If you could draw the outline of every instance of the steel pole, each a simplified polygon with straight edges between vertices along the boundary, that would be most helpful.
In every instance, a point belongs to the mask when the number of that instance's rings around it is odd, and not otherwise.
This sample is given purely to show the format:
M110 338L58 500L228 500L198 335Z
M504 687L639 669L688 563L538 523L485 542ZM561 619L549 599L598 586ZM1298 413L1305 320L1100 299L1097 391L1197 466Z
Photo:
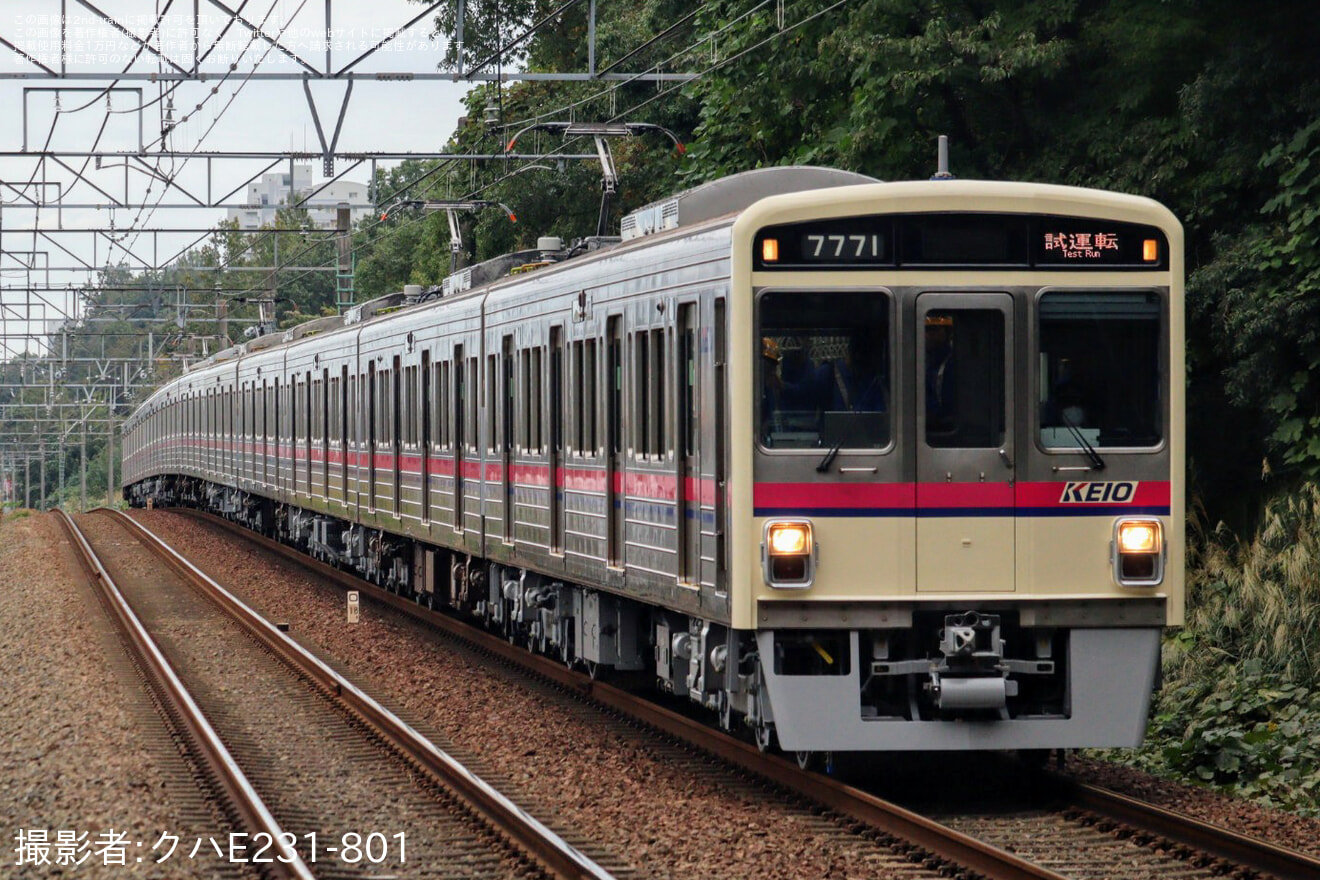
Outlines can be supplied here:
M115 497L114 475L115 471L114 450L115 446L113 410L108 420L107 457L107 506L114 507Z
M87 437L87 420L85 417L82 422L80 457L80 512L86 512L87 508L87 486L86 482L87 472L87 447L86 443Z

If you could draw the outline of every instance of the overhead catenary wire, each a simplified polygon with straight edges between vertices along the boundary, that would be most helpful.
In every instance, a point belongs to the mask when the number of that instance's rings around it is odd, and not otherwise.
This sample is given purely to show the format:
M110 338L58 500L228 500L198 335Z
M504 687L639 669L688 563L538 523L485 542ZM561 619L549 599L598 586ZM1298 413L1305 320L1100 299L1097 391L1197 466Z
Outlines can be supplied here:
M508 123L509 127L520 127L551 119L556 119L581 107L610 95L616 94L623 88L636 82L641 73L630 78L609 84L593 94L549 110L539 112L533 116ZM669 66L688 53L693 53L704 44L715 40L762 9L772 4L776 0L763 0L716 29L652 65L647 70ZM695 75L688 83L697 81L709 71L709 69ZM705 4L693 12L698 13L705 7Z
M270 41L265 51L254 63L251 71L246 74L226 103L217 113L211 124L197 140L193 147L194 151L200 147L235 101L243 89L252 79L252 75L266 60L275 47L276 42ZM198 112L212 96L218 94L219 89L236 69L237 60L230 65L230 70L196 108ZM305 7L308 0L301 0L297 8L288 18L277 33L277 38L282 36ZM239 60L243 57L256 41L259 30L254 28L246 46L238 55ZM257 28L262 29L277 7L273 3ZM149 221L168 190L168 186L144 219ZM170 177L176 175L190 160L185 158L178 169L171 169ZM138 225L137 221L143 217L141 208L134 219L134 226ZM235 10L230 21L236 20L242 7ZM186 122L190 115L181 119L180 124ZM152 190L149 184L148 193Z
M76 179L85 179L87 168L91 160L91 155L99 145L112 116L122 114L141 113L154 104L158 104L168 96L172 98L173 93L180 83L176 83L167 89L162 89L161 94L155 100L148 102L141 102L135 107L115 111L109 104L108 99L106 110L91 149L78 170L68 169L75 174ZM117 77L108 85L99 91L97 95L83 106L66 110L58 108L45 138L42 153L48 152L56 132L61 115L66 113L71 114L87 109L112 93L120 81ZM154 35L159 38L161 22L168 13L175 0L166 0L164 9L157 3L158 12L155 21L151 30L146 38L138 41L138 48L122 69L122 73L127 73L138 61ZM161 194L147 216L147 220L153 215L168 191L168 183L177 171L174 166L172 158L170 168L167 172L162 164L157 162L149 166L145 160L142 164L149 169L148 174L152 172L167 184L162 190ZM208 136L220 119L233 103L238 94L251 78L250 73L234 92L235 93L217 115L211 126L203 134L198 140L197 146ZM142 204L130 225L130 230L139 228L139 221L143 220L142 213L150 199L156 182L154 178L148 185ZM230 19L221 35L229 29L237 19L240 12L247 4L249 0L244 0L238 9L231 14ZM14 349L10 346L7 332L4 339L0 341L0 349L8 354L14 354ZM219 90L218 84L198 105L194 112L198 112ZM34 185L40 166L33 169L25 188L29 188ZM257 35L254 33L240 54L240 59L255 41ZM221 84L230 78L236 67L231 66L230 71L222 77ZM40 219L41 203L36 205L37 216L34 222L35 228ZM219 36L201 60L208 56L219 43ZM269 54L270 48L254 66L254 70L259 67ZM277 9L274 3L267 12L266 19ZM283 31L297 14L296 10L294 14L280 31L282 36ZM163 132L162 137L151 143L155 144L162 141L167 132ZM300 12L307 0L303 0L298 9ZM163 56L157 51L159 65ZM34 249L36 244L35 239L38 232L34 229ZM136 243L137 235L134 235L131 243ZM127 253L130 247L121 245ZM260 26L264 27L265 19ZM180 122L187 122L186 118ZM178 128L177 124L171 128Z
M698 73L690 82L694 82L739 60L747 54L845 4L847 0L840 1L779 31L733 55L713 63ZM757 10L770 4L766 0L741 15L732 22L727 23L718 31L704 37L669 57L676 58L712 39L715 35L727 33L736 22L743 21ZM395 190L393 195L399 195L441 173L452 170L455 161L450 160L424 172ZM614 115L610 121L622 119L661 98L681 90L683 84L662 90ZM419 222L425 221L425 216L417 216L400 222L396 220L380 237L365 246L371 248ZM471 190L467 197L475 197L502 183L526 166L521 167ZM296 265L299 260L317 246L310 244L298 250L281 262L285 265ZM305 277L312 271L332 267L333 259L319 266L310 267L287 279L288 284ZM578 106L614 91L629 81L598 91L595 95L566 106ZM253 237L243 250L225 260L225 265L229 265L256 246L260 239ZM374 217L370 222L359 226L360 231L371 231L383 225L383 220ZM264 288L250 285L239 293L250 293ZM537 114L533 119L545 118L546 114ZM225 109L232 105L234 98L230 98ZM249 42L249 46L255 39L255 35ZM528 162L536 162L535 157Z
M177 128L189 120L199 110L217 94L219 89L219 85L230 79L233 73L233 67L231 64L231 69L223 75L220 84L212 88L209 94L205 96L195 109L182 117L173 127ZM239 15L248 4L249 0L244 0L237 10L232 11L220 35L212 44L201 57L203 61L214 51L218 44L219 39L239 20ZM172 164L168 170L161 163L155 163L155 169L162 179L166 186L162 188L161 196L157 203L164 198L169 186L170 181L178 170ZM274 7L267 11L266 16L257 27L252 29L254 33L248 38L248 43L242 52L245 52L257 38L258 31L264 29L267 21ZM561 6L558 10L545 18L523 36L526 36L533 32L547 20L551 19L573 4L568 3ZM132 221L128 224L126 228L131 229L139 228L145 208L139 208ZM215 126L224 111L222 111L213 122L211 126L202 137L197 140L199 145ZM249 240L248 246L244 249L244 253L258 244L258 240ZM237 96L237 91L226 104L226 110L232 105ZM162 96L167 95L172 95L174 90L178 86L177 82L169 91L163 93ZM129 241L127 247L130 247L138 240L135 234ZM190 247L195 246L203 241L205 236L197 238ZM163 137L152 140L150 144L152 146L163 141ZM154 181L148 186L148 198L151 192L155 187ZM140 46L136 54L139 56L144 48ZM168 11L169 5L167 4L166 9L162 11L161 15ZM153 33L158 32L158 27L153 27ZM434 173L434 171L442 170L442 168L434 169L430 173ZM150 216L154 214L154 209L146 216ZM301 11L303 4L300 4L298 11ZM150 102L141 106L150 106ZM158 103L160 98L151 103ZM133 112L131 111L114 111L117 112ZM269 54L270 48L269 46L266 54ZM158 15L157 26L159 25L159 17ZM158 60L158 64L163 63ZM243 83L246 84L247 78ZM251 73L248 77L250 80Z
M57 107L44 141L41 153L48 152L55 135L62 113L66 112ZM98 146L110 119L111 108L107 107L93 144L92 151ZM44 166L44 162L35 164L26 184L15 190L21 192L26 191L35 185L38 172ZM110 84L101 90L88 106L111 94L120 81L117 76ZM37 241L36 228L40 222L43 202L38 201L35 207L34 217L33 248L36 249ZM123 67L121 73L127 73L141 56L146 46L140 44L138 49ZM0 341L0 351L7 355L15 354L14 349L10 345L7 337ZM85 173L91 158L86 158L78 171L69 170L80 180ZM157 32L164 15L168 10L168 4L166 10L158 14L152 28L152 33ZM0 298L0 311L4 310Z
M740 60L748 55L847 4L851 0L836 0L836 2L776 31L763 39L729 56L712 63L685 82L659 90L653 95L613 115L608 121L615 122L628 116L640 109ZM460 198L475 199L518 172L514 171L497 179L470 190ZM419 217L397 224L378 239L369 244L373 245L425 218ZM756 11L770 5L774 0L763 0L757 6L739 16L735 21L744 21ZM289 283L299 280L310 273L304 271L285 281ZM377 219L361 229L370 230L384 222ZM306 254L309 249L303 249L292 256L290 261ZM597 93L596 97L603 95L617 87L612 86ZM718 33L726 33L733 22L723 26ZM545 118L541 113L529 119L537 120ZM706 37L691 46L698 46L707 41ZM565 143L570 145L582 139L574 138ZM438 168L427 173L424 178L442 169ZM543 157L533 157L527 161L534 162ZM251 287L247 292L256 291L257 287ZM581 101L572 106L580 106ZM452 159L447 165L452 166Z

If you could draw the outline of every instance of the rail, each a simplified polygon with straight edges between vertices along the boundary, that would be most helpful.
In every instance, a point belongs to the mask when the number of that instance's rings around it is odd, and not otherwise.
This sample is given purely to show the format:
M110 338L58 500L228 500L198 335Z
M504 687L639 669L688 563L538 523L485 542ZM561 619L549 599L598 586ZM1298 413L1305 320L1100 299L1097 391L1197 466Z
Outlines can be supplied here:
M408 756L442 785L458 794L485 818L508 835L524 851L554 876L574 880L613 880L612 875L392 713L231 594L147 528L122 512L101 508L95 512L115 517L167 564L200 589L255 636L267 648L330 693L351 713L400 753Z
M1060 876L883 800L826 777L801 771L794 765L617 688L570 671L559 662L532 653L438 611L428 609L237 524L205 512L179 508L178 512L213 524L277 554L345 588L362 591L375 598L498 657L619 712L634 717L667 734L690 743L828 807L928 851L939 858L994 878L1006 877L1062 880ZM1047 774L1058 798L1075 807L1154 834L1256 874L1284 880L1308 880L1320 876L1320 859L1095 786Z
M625 691L567 669L562 663L534 654L440 612L427 609L271 539L213 515L181 508L178 512L221 527L346 589L358 590L496 656L702 750L758 776L933 855L937 859L995 880L1065 880L1064 876L863 791L830 778L804 771L781 756L765 753L749 744Z
M84 569L116 623L126 636L148 675L154 680L173 713L180 719L224 794L238 813L242 824L256 833L268 834L280 855L267 866L269 871L283 880L314 880L314 876L302 859L289 845L279 825L158 647L129 605L82 532L66 512L57 509L57 518L69 537Z
M1061 797L1069 804L1145 830L1232 863L1255 873L1283 880L1312 880L1320 876L1320 859L1224 828L1209 824L1183 814L1092 785L1077 782L1049 774L1050 781L1057 786Z

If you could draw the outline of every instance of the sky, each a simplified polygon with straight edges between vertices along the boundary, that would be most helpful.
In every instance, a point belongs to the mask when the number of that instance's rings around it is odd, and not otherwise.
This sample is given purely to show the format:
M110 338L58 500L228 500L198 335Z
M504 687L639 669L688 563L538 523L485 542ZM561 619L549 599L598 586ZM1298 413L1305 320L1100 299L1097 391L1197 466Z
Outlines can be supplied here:
M134 161L97 169L90 161L67 159L104 192L76 182L72 174L48 163L48 182L61 184L65 204L87 204L86 208L56 210L55 186L32 187L37 165L31 158L0 156L0 292L14 333L14 303L25 301L24 286L72 285L87 277L87 272L29 271L22 265L55 266L104 261L108 240L91 250L92 235L54 232L79 228L209 228L225 217L222 210L160 208L150 212L109 210L107 194L156 201L165 187ZM202 69L211 75L207 82L182 82L171 94L176 125L170 137L175 151L272 151L320 148L302 81L243 81L248 72L299 73L303 68L238 24L220 34L240 0L200 0L198 28L202 50L216 42ZM31 78L0 80L0 153L42 149L75 150L138 151L140 117L147 154L158 148L167 84L124 80L107 96L108 79L50 79L36 65L0 42L0 77L26 72ZM439 151L455 129L469 83L363 80L354 85L337 148L341 151ZM79 0L65 0L69 75L170 70L166 62L139 47ZM332 35L330 65L337 71L426 9L406 0L333 0L330 12ZM191 67L193 56L193 3L182 0L93 0L90 4L141 38L160 20L160 33L151 44L179 66ZM319 70L325 66L325 0L249 0L242 15ZM0 0L0 37L47 67L59 69L61 0ZM430 38L430 15L354 69L363 73L418 73L435 71L443 46ZM164 162L160 167L195 195L218 197L262 169L262 161L215 161L208 176L204 160ZM310 83L327 139L332 135L346 87L342 82ZM191 239L178 236L130 240L136 252L151 260L174 253ZM46 297L56 304L44 310L48 319L71 301L68 295ZM344 177L365 183L370 173L365 165ZM22 205L41 192L48 196L38 211ZM49 230L54 242L33 234L33 229ZM321 162L314 161L314 177L323 181ZM184 198L176 191L167 200L176 203Z

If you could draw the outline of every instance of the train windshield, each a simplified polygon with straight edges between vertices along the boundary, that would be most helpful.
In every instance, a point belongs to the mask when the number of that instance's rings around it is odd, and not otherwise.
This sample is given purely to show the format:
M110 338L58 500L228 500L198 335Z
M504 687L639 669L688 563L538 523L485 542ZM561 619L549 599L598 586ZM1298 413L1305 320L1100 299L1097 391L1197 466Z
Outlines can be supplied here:
M759 353L758 384L760 443L768 449L876 449L888 446L891 434L891 397L889 298L882 292L828 292L774 291L763 294L759 301Z
M1040 300L1039 409L1041 447L1072 450L1086 447L1152 447L1163 440L1160 349L1162 308L1156 293L1072 292L1045 293Z

